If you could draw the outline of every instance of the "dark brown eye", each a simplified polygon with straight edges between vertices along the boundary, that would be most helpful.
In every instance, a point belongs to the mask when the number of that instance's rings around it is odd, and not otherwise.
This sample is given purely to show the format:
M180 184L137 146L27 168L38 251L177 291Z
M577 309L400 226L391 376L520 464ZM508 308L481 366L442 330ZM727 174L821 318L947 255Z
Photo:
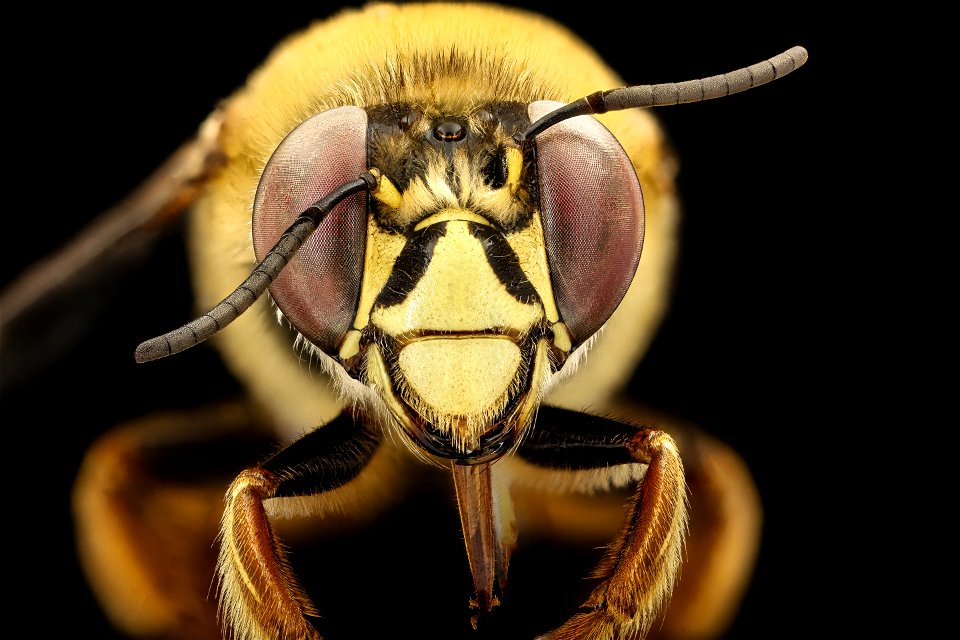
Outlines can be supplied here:
M356 179L366 168L367 115L361 108L348 106L337 108L315 115L298 126L281 142L263 171L255 198L253 213L253 239L257 260L262 259L298 215L330 191L348 181ZM316 231L301 247L270 287L271 296L286 317L300 333L326 353L335 354L344 335L353 324L363 273L366 232L366 194L355 194L337 205Z
M631 284L639 262L644 232L644 208L641 190L632 163L615 137L592 116L578 116L554 125L536 137L539 194L553 288L560 315L567 325L575 345L582 343L599 330L616 309ZM539 101L529 104L528 114L532 122L564 104Z
M453 142L461 140L465 137L466 131L463 126L459 123L451 121L446 121L437 125L434 130L434 137L438 140L445 142Z

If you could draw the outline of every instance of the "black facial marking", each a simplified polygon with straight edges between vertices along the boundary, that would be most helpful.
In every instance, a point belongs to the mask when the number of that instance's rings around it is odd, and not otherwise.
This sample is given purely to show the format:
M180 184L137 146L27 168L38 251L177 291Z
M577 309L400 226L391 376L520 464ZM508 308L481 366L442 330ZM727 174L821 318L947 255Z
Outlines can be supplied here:
M434 250L437 242L446 232L446 222L440 222L426 227L414 233L402 250L394 265L390 276L377 298L375 306L387 307L402 303L424 275L432 259Z
M506 160L504 147L499 147L482 168L486 184L492 189L500 189L506 184L508 169Z
M523 271L516 254L505 238L502 233L491 227L471 222L469 225L472 235L480 241L490 265L497 277L511 295L520 302L526 304L533 304L539 299L536 291Z

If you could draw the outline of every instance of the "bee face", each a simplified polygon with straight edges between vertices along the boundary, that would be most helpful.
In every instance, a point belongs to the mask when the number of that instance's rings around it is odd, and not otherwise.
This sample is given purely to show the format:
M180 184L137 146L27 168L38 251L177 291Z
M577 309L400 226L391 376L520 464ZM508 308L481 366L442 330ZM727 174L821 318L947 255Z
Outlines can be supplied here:
M551 375L561 369L570 353L598 330L618 305L635 274L643 238L643 200L633 167L615 137L591 117L561 124L523 153L512 137L561 103L535 101L528 105L498 102L474 106L464 115L452 114L449 105L379 105L365 109L353 106L336 107L311 117L285 137L263 170L253 210L253 239L257 259L262 260L299 214L332 189L373 166L381 181L370 200L358 193L336 207L271 286L272 299L303 341L342 364L349 375L377 391L402 430L434 455L474 460L498 456L518 441Z
M589 341L617 309L634 280L644 236L645 210L637 175L638 152L625 149L612 132L591 116L558 125L521 151L512 136L577 93L550 51L521 51L475 35L474 21L489 16L490 7L457 7L443 31L421 42L400 37L357 55L335 81L319 78L315 94L302 96L281 115L264 107L282 89L300 48L307 49L339 29L374 19L375 12L345 15L289 44L286 57L268 63L246 90L229 103L222 135L228 162L194 215L195 233L194 256L200 300L222 298L225 287L269 251L296 216L331 189L370 167L381 176L381 185L370 197L359 193L340 203L270 287L272 300L305 353L319 362L349 399L378 404L405 435L430 453L459 458L499 456L517 441L552 383L574 371ZM241 330L219 343L273 403L288 392L254 371L246 345L255 338ZM261 316L243 319L250 332L289 341L289 333L276 329L260 304ZM565 60L587 66L590 74L613 82L613 73L573 49ZM400 34L407 19L415 21L420 8L385 8ZM612 127L624 121L649 134L646 114L611 114ZM334 412L342 401L322 390L313 411ZM654 180L652 202L662 219L671 208ZM288 408L318 394L313 378ZM658 286L661 265L654 256L647 286ZM497 19L527 20L526 14L503 12ZM541 27L569 39L556 25L544 23ZM541 62L531 74L530 55ZM237 239L252 238L252 251ZM655 141L645 153L659 154ZM658 314L659 303L643 312Z

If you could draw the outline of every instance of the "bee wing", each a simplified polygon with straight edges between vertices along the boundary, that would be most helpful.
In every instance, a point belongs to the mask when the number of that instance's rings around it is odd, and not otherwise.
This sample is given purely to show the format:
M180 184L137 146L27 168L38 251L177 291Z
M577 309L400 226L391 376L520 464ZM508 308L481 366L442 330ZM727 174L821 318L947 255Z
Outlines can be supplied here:
M218 141L222 118L221 111L214 111L202 124L196 136L185 143L143 183L119 203L101 214L61 249L35 263L16 278L0 293L0 351L5 361L17 361L17 368L5 367L0 382L0 388L8 388L15 380L29 377L29 372L41 369L44 363L51 362L85 336L95 318L69 310L90 306L91 293L108 284L115 277L148 255L156 242L180 220L180 215L197 199L208 176L220 159ZM75 306L63 300L88 303ZM39 340L40 336L57 338Z

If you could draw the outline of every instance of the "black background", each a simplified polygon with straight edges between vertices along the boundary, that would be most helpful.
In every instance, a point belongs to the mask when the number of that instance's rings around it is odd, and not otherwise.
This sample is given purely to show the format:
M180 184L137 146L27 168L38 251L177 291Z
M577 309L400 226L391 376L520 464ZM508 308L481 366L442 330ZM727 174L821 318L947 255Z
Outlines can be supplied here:
M809 64L786 80L731 98L658 111L682 161L679 185L685 207L681 260L671 314L633 381L638 398L696 422L733 445L746 459L760 488L766 517L759 567L730 637L767 635L787 624L797 633L819 625L810 608L834 588L821 578L833 568L823 516L831 507L837 479L824 479L824 442L850 409L840 400L849 365L842 347L847 271L835 261L836 229L846 210L829 190L835 185L830 105L820 97L835 69L835 50L812 15L699 14L683 7L628 17L605 7L579 7L570 11L547 4L538 8L574 28L631 84L678 81L730 71L802 43L810 52ZM21 25L33 38L10 53L8 104L15 112L8 133L15 168L6 188L13 204L4 218L5 251L0 284L6 284L29 263L57 248L97 213L119 200L187 138L217 101L235 89L281 37L325 14L265 11L209 16L157 11L137 16L114 14L108 22L85 13L42 16ZM96 331L22 382L3 389L2 412L6 457L15 470L10 509L29 551L21 558L33 566L17 569L35 606L50 598L69 605L70 621L51 618L49 623L85 630L88 637L112 637L78 571L72 545L68 494L82 454L91 439L119 421L168 406L192 406L236 391L211 350L197 349L187 358L135 367L131 353L138 342L193 318L189 299L174 295L187 287L179 236L173 236L142 266L131 270L103 302L105 313ZM22 365L7 356L0 364L8 374ZM160 293L168 300L160 311L148 301ZM89 299L92 313L101 301Z

